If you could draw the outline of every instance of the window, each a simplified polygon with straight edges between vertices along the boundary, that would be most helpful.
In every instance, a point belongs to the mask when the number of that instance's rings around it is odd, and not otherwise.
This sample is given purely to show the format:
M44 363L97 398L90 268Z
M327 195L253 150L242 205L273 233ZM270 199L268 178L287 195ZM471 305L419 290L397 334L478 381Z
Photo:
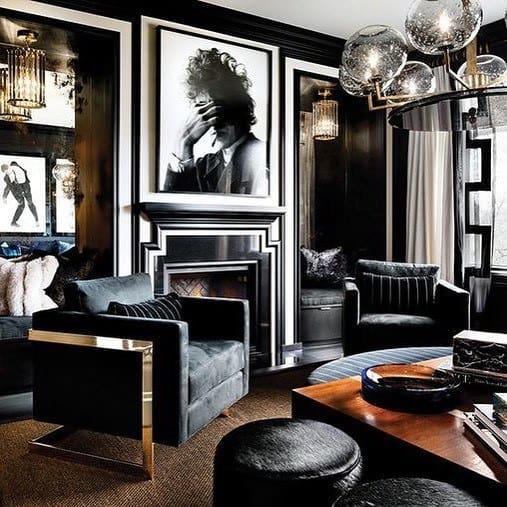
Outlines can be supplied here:
M507 269L507 130L502 130L495 133L493 146L492 173L493 196L494 202L494 222L493 239L492 262L493 268Z

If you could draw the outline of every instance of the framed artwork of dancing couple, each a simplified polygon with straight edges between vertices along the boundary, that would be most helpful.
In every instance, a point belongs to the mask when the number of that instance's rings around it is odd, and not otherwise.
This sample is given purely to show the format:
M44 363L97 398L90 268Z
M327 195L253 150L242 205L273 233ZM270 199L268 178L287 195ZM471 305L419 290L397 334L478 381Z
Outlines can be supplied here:
M38 156L15 155L3 153L0 157L0 190L1 194L0 207L0 233L46 233L46 158Z
M191 28L187 30L158 26L158 151L157 192L196 193L268 198L273 195L278 185L278 155L279 135L274 104L274 76L278 68L277 48L254 42Z

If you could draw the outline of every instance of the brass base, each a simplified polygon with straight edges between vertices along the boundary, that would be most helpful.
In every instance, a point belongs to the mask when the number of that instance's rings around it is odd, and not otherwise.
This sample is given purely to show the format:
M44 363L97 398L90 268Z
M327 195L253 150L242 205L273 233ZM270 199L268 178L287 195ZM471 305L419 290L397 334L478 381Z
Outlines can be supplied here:
M147 431L143 431L143 460L142 464L128 461L123 461L83 452L73 450L65 449L56 445L60 439L72 433L77 430L62 426L60 426L55 429L41 436L29 441L29 450L30 452L61 459L90 466L103 468L135 476L147 480L152 480L154 471L154 449L151 436L151 429Z

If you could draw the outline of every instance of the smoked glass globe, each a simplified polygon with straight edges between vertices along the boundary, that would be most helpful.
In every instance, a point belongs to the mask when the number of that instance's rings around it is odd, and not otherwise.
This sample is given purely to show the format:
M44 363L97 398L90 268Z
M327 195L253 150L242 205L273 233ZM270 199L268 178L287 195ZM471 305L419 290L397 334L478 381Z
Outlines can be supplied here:
M405 23L405 28L408 40L415 48L423 53L431 55L443 54L447 50L452 52L464 48L477 34L481 26L483 15L479 0L415 0L410 6Z
M422 62L414 61L408 61L398 76L395 77L385 92L386 96L414 96L414 97L434 92L436 85L436 79L430 67Z
M458 76L466 82L472 88L487 86L503 86L507 78L507 63L501 58L494 55L485 54L477 56L477 72L473 75L469 75L467 64L465 61L458 71Z
M346 71L343 66L339 66L339 81L341 86L344 91L350 95L357 97L363 97L368 95L373 88L371 86L362 84L351 77Z
M376 82L384 83L398 74L407 60L408 49L403 35L396 30L385 25L370 25L354 33L345 44L342 56L342 64L346 72L353 79L364 85L370 85Z

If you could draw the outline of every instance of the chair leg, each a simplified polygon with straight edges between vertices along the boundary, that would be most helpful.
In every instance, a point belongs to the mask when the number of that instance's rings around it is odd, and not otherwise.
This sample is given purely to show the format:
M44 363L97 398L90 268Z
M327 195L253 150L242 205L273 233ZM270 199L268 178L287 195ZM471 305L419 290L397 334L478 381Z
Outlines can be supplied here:
M232 413L232 411L231 407L229 407L221 411L220 415L223 417L231 417Z

